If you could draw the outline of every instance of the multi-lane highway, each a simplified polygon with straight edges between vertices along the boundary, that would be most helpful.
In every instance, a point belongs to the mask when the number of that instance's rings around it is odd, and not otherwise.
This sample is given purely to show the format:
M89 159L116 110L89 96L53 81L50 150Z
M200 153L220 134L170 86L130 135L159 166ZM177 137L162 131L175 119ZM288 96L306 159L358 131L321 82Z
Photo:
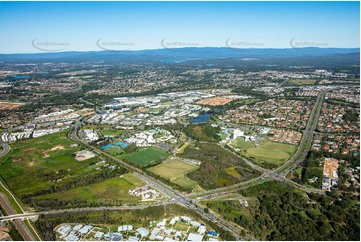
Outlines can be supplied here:
M20 220L14 220L13 223L16 229L24 240L32 241L36 240L33 235L29 230L27 226L25 225L24 221ZM4 194L0 192L0 204L6 214L11 215L16 214L16 212L14 208L13 208L5 195L6 194Z
M184 206L197 213L203 218L208 221L215 222L218 226L231 233L237 240L241 240L240 235L243 229L225 220L221 217L211 212L206 214L203 209L197 205L197 201L225 195L229 193L248 188L270 180L279 180L288 183L308 192L316 192L320 193L321 191L317 189L307 187L289 180L285 177L287 173L293 169L304 160L311 146L314 132L320 112L325 94L323 91L318 97L311 113L305 129L299 146L293 157L277 169L272 170L268 170L258 166L247 160L244 161L255 169L263 173L262 175L256 178L230 186L212 190L201 193L185 195L175 190L167 185L148 175L142 170L106 153L94 146L90 145L82 140L77 135L77 131L81 126L81 121L77 122L68 134L68 138L79 144L84 145L99 155L114 160L127 168L140 178L148 183L165 195L170 198L165 201L152 204L133 206L109 207L87 208L64 209L48 211L41 211L33 213L26 213L4 217L6 219L20 221L19 219L27 218L33 216L43 214L53 214L65 212L93 211L102 210L113 210L142 209L151 206L163 205L171 203L175 203ZM1 154L7 154L9 146L5 145ZM255 240L249 235L245 236L249 240Z
M77 143L81 144L87 147L92 150L99 155L106 157L115 161L121 164L127 168L140 178L145 181L159 191L164 194L168 196L173 202L186 207L191 210L197 213L206 220L213 222L217 222L218 226L231 233L237 240L241 240L240 233L241 233L241 229L231 224L227 221L222 218L218 217L211 213L204 213L203 209L196 204L192 203L191 199L185 196L167 185L148 175L143 171L138 168L131 165L121 160L106 153L94 146L90 145L82 140L77 136L77 129L80 128L81 124L79 121L74 127L68 134L68 138L72 140ZM249 240L253 240L252 236L247 236Z
M195 198L199 197L203 198L210 195L217 196L217 194L223 194L234 192L238 190L250 187L274 179L283 181L295 186L300 189L309 192L324 193L321 190L313 188L308 187L294 182L286 178L285 177L288 173L304 160L307 154L311 147L314 133L322 106L323 101L325 96L325 92L321 92L317 98L314 106L309 117L305 130L303 131L303 135L297 150L295 154L286 162L281 166L273 170L268 170L259 167L255 165L252 167L264 173L259 177L240 183L234 185L216 189L200 193L187 195L190 197ZM247 164L252 163L248 161Z

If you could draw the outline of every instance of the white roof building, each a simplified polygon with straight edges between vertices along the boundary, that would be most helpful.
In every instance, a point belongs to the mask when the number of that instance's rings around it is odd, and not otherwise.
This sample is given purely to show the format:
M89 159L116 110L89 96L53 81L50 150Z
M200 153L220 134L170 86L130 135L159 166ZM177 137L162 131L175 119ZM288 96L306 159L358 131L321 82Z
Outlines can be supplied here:
M198 222L196 221L192 221L189 223L193 226L198 227L202 225Z
M79 233L84 235L89 233L93 227L94 226L88 225L87 225L83 227L78 231Z
M79 225L74 226L73 231L77 231L76 232L80 230L83 226L82 224L77 224Z
M128 231L132 231L133 230L133 226L131 225L123 225L118 227L118 232Z
M202 241L203 237L203 235L191 233L188 235L187 241Z
M197 232L200 234L204 234L206 231L206 227L203 225L202 225L198 228Z
M170 224L170 225L174 225L175 223L179 221L179 217L175 217L171 219Z
M94 238L99 239L101 239L103 237L104 233L99 231L95 233L97 234L94 235Z

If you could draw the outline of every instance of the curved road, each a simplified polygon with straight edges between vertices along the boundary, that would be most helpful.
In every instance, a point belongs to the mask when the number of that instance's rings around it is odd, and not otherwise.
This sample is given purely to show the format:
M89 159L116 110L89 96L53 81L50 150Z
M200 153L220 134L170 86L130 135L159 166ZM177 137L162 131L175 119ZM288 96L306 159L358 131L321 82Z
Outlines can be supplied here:
M56 210L16 215L5 217L2 219L12 219L23 218L41 214L52 214L66 212L86 211L109 210L141 209L146 207L159 205L167 203L176 203L192 210L205 219L214 222L220 227L232 233L235 238L240 240L240 234L242 230L222 218L212 213L204 213L203 209L196 205L192 199L196 198L196 200L206 199L219 196L242 189L247 188L274 179L285 181L299 188L308 192L320 192L320 190L307 187L289 180L285 176L286 174L304 160L311 146L314 130L315 130L325 94L323 91L318 97L311 113L305 130L299 146L296 152L292 158L277 169L271 171L258 166L247 160L244 161L255 169L265 173L259 177L240 183L234 185L196 194L192 194L185 196L179 192L148 175L141 170L133 166L102 151L78 138L77 131L82 124L78 121L68 134L68 137L75 142L83 145L93 150L94 152L118 162L130 170L136 175L149 183L155 188L169 197L170 200L158 203L136 206L110 207L87 208L69 209ZM247 235L247 239L254 240L253 238ZM5 147L3 153L7 154Z

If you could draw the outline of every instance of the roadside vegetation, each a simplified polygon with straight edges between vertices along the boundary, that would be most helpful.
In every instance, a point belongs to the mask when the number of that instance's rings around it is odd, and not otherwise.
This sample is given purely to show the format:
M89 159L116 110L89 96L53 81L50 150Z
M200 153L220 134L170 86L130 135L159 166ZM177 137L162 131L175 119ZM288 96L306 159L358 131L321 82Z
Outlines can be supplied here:
M239 201L209 201L204 203L208 208L223 216L227 220L235 223L243 227L255 236L256 239L265 240L291 241L298 240L318 240L323 241L336 240L340 241L345 240L359 240L360 236L359 214L360 210L357 202L359 198L348 194L330 193L327 195L307 194L296 189L284 183L273 181L252 187L241 192L242 196L254 198L248 201L250 207L245 207L240 205Z
M224 230L213 223L209 221L205 222L198 214L184 207L177 205L169 205L165 206L149 207L144 209L132 210L106 211L67 213L52 215L41 215L35 224L45 241L54 241L56 237L55 232L53 229L60 224L67 223L99 224L110 225L117 225L113 228L123 224L131 224L135 227L149 227L149 223L152 221L159 221L166 217L177 216L188 216L198 221L203 221L207 228L215 230L219 232L222 240L228 240L232 241L236 239L228 232Z
M63 202L62 204L66 204L69 208L75 205L83 204L84 206L107 205L115 205L119 206L125 204L129 204L136 203L140 202L141 198L134 196L128 194L128 191L133 188L146 185L146 184L134 175L129 173L120 177L116 177L105 180L105 181L90 185L79 187L65 191L60 192L41 196L35 198L33 203L38 206L46 206L52 200L56 200L56 202Z

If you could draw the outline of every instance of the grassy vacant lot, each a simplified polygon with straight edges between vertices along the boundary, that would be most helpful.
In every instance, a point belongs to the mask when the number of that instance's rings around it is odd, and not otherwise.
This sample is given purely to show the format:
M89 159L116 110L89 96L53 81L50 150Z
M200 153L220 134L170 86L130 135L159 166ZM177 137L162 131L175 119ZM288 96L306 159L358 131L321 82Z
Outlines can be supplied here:
M305 79L295 79L294 80L290 80L287 82L291 84L302 85L314 85L316 81L315 80Z
M210 143L198 143L195 145L190 145L186 147L182 156L186 158L198 160L202 162L200 168L194 171L190 172L187 176L191 179L199 183L202 188L207 189L212 189L234 184L254 177L260 174L243 162L241 158L240 158L216 144Z
M139 166L146 166L150 164L155 161L167 156L167 152L161 149L160 149L153 147L148 147L144 149L142 149L133 153L122 156L124 159Z
M43 136L38 138L21 141L11 144L13 148L10 155L0 159L0 175L14 192L19 196L32 193L36 191L49 188L53 185L55 181L69 181L77 179L85 174L95 171L96 166L90 166L90 164L95 163L97 159L96 157L80 162L74 159L73 154L82 148L78 146L74 146L72 142L66 138L66 131Z
M141 201L139 197L132 196L128 194L129 189L144 185L146 184L134 175L129 173L121 177L117 177L109 179L99 183L81 187L75 188L67 191L50 194L37 197L37 199L54 199L66 201L71 200L86 201L90 203L92 202L105 203L133 203Z
M192 165L188 163L181 161L177 159L169 159L161 164L154 167L147 169L150 171L155 174L164 178L178 185L187 189L191 190L198 185L198 183L189 179L185 177L185 173L186 174L199 168L197 167L199 166Z
M106 149L105 152L106 152L113 156L122 154L124 153L124 149L116 147L111 147L113 148Z
M185 148L189 145L189 143L185 143L183 144L178 148L177 153L178 154L182 154L183 153Z
M258 164L267 168L272 168L277 167L281 165L289 159L290 159L297 149L297 146L293 145L280 143L268 140L263 141L256 146L256 143L252 142L247 142L238 140L237 143L237 147L241 148L241 154L247 158L257 163Z

